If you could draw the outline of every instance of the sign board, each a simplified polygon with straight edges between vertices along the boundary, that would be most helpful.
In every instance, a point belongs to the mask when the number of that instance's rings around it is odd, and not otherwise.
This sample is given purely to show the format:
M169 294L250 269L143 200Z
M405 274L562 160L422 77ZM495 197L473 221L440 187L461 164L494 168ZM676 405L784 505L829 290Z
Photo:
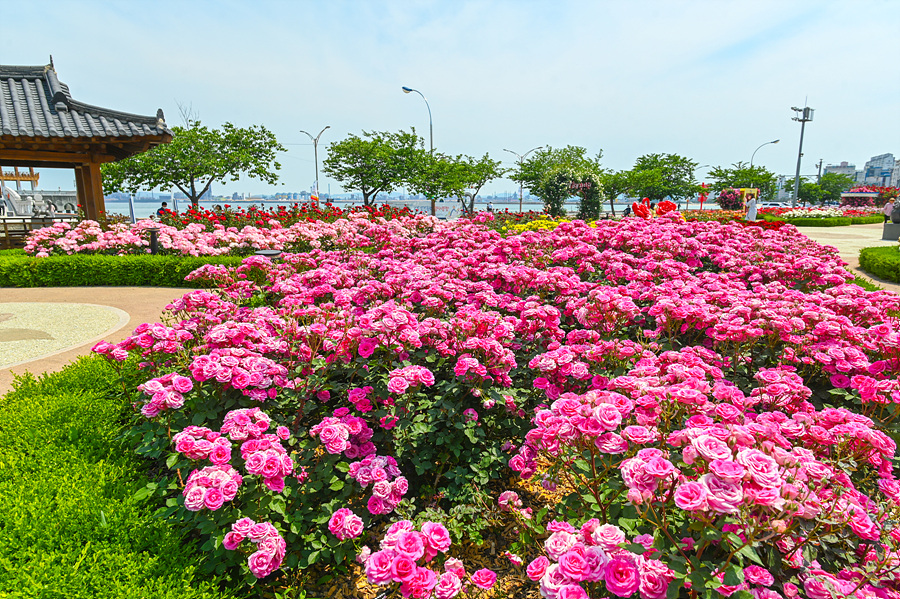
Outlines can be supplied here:
M445 220L455 220L459 219L462 213L461 206L458 201L446 201L442 202L438 201L435 205L435 215L438 219ZM394 208L402 208L406 207L414 211L429 214L431 213L431 202L428 200L392 200L384 202Z

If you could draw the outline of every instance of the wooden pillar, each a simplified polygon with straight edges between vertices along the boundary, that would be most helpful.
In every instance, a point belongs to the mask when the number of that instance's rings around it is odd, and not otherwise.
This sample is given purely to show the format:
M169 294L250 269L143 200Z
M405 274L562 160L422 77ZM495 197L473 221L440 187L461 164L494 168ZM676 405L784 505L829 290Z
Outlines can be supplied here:
M91 181L87 165L79 165L74 168L76 183L76 189L78 204L81 206L86 218L92 220L97 220L98 216L98 212L95 205L91 188Z
M93 202L98 216L106 217L105 204L105 200L103 192L102 177L100 166L100 162L93 160L88 166L88 176L91 182L91 187L93 195Z

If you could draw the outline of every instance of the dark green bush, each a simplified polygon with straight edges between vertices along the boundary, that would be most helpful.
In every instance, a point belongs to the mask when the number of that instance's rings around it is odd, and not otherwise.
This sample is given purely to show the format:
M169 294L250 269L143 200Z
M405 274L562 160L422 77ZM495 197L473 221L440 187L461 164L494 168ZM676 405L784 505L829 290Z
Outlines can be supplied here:
M798 227L826 227L849 226L851 224L851 218L847 217L810 218L781 218L786 222L792 224Z
M863 248L860 252L859 260L861 269L866 272L878 278L895 282L900 282L900 246L896 246Z
M183 281L189 273L205 264L220 264L235 266L240 264L242 258L233 256L211 257L192 257L149 255L127 255L123 256L93 255L52 256L44 258L36 258L20 255L0 255L0 287L58 287L81 286L144 286L167 287L195 287Z
M873 215L875 216L859 217L851 217L851 224L855 225L860 224L874 224L883 222L883 215Z
M0 547L0 597L85 598L108 597L221 597L219 582L199 573L194 565L200 562L176 528L153 515L154 506L134 496L146 484L131 450L121 442L121 424L126 402L110 400L109 384L116 379L113 370L100 358L84 358L60 372L37 380L31 375L19 379L17 389L0 399Z

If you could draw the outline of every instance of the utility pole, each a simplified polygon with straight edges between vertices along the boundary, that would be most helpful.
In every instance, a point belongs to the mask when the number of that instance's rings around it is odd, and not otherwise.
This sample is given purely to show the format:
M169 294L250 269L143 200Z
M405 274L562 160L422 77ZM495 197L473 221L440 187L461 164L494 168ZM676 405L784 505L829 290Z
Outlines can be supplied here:
M800 183L800 172L802 156L803 156L802 150L805 127L806 122L812 121L814 109L807 107L801 108L791 107L798 114L791 120L801 122L801 132L794 186L794 190L792 200L792 208L796 208L798 203L798 198Z
M822 172L823 159L820 158L820 160L818 164L817 185L819 185L821 180Z
M316 195L318 198L319 190L318 161L317 156L317 147L319 140L321 136L330 126L325 126L319 133L315 138L308 132L300 129L300 132L306 134L311 140L314 146L315 174L315 188ZM316 203L318 204L318 200Z

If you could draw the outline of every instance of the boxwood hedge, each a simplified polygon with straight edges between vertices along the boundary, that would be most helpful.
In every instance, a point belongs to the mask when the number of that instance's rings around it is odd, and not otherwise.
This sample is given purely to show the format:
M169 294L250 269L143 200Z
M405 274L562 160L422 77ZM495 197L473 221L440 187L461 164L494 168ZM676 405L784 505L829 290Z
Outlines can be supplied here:
M866 272L876 277L886 280L900 283L900 245L893 245L895 246L863 248L860 252L859 260L861 269Z

